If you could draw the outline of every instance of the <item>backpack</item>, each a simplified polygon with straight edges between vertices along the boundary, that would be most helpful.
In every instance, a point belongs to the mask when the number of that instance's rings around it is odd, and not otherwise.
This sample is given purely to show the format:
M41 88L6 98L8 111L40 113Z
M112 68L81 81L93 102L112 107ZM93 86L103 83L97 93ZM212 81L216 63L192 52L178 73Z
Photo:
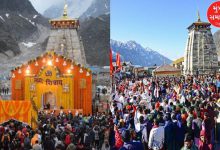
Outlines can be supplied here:
M71 138L69 134L67 136L66 134L65 140L65 144L68 145L71 143Z

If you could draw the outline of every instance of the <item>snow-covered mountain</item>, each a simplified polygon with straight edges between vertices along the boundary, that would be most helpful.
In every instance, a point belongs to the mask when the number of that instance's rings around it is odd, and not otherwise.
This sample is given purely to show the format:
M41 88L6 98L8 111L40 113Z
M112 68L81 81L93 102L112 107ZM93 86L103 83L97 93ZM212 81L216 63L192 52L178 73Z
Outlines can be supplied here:
M68 14L70 17L84 19L91 17L97 17L101 15L106 14L110 12L110 0L67 0L68 10ZM44 11L43 15L50 18L57 18L61 16L62 16L63 12L64 1L60 1L59 3L56 3Z
M77 18L83 14L90 6L93 2L95 0L67 0L68 10L68 14L70 17ZM63 13L64 1L58 1L60 2L56 3L44 11L43 15L50 18L57 18L61 16L62 16Z
M80 20L81 19L83 20L91 17L97 18L95 17L98 17L102 15L109 15L110 13L110 0L93 0L93 2L89 8L80 16Z
M133 41L122 42L114 40L111 40L110 42L113 53L118 52L119 52L122 57L124 60L125 61L130 61L134 64L136 65L147 66L160 65L165 64L163 63L170 64L172 61L170 59L162 55L156 51L155 51L150 48L145 48L139 44L137 42Z
M34 58L42 53L42 49L44 49L44 42L48 35L49 31L49 26L48 19L39 14L32 5L29 0L1 0L0 11L0 78L4 74L9 74L10 70L16 66L20 65L29 60Z

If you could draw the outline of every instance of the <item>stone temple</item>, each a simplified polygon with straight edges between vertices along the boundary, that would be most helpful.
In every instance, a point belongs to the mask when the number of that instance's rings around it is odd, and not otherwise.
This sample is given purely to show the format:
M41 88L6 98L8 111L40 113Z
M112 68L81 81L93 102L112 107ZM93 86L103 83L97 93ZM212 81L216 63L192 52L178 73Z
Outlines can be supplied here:
M79 24L79 20L77 19L73 19L68 17L67 12L67 3L66 5L65 3L63 16L57 19L54 19L50 20L51 28L50 34L46 48L47 51L54 50L56 53L64 56L75 61L84 66L86 65L86 60L85 53L82 41L79 35L78 34Z
M211 31L211 27L210 29L211 24L207 22L202 22L200 18L199 11L198 14L198 20L190 25L187 29L188 29L188 37L186 46L185 50L184 61L184 66L183 71L185 75L211 74L215 74L218 68L218 59L216 47L213 38Z

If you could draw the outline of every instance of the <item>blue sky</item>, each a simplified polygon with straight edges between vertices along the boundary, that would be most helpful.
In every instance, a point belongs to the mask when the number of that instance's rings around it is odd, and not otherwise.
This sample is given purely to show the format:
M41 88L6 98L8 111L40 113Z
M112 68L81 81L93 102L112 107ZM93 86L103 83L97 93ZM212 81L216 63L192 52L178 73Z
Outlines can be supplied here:
M188 34L188 30L186 28L192 23L197 20L197 10L199 10L202 21L207 21L206 13L208 8L211 3L215 2L215 0L111 0L111 38L115 40L123 41L134 40L140 44L145 47L149 47L155 50L173 60L180 57L184 54L185 47ZM212 26L212 33L216 32L219 28Z

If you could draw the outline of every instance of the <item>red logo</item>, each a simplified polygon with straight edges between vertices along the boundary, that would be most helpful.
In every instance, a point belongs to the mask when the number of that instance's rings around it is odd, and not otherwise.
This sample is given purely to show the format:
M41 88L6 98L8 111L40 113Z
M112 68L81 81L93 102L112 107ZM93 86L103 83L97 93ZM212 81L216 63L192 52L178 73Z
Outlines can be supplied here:
M220 1L219 1L212 3L209 7L207 13L207 17L209 21L213 26L220 27Z

